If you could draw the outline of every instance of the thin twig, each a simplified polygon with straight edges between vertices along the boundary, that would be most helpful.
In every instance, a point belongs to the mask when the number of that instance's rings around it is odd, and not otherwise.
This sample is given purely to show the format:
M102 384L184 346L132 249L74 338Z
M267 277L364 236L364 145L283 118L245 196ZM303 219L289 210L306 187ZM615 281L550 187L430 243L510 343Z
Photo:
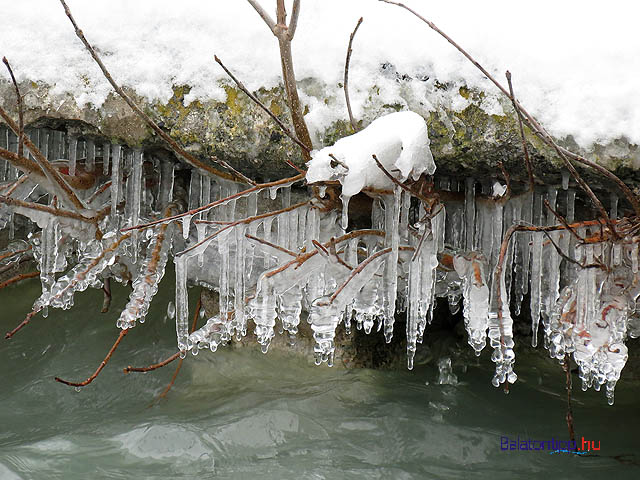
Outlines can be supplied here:
M233 173L235 175L246 183L255 186L257 185L257 182L247 177L243 174L234 168L228 163L216 157L210 157L211 160L217 163Z
M580 242L582 243L586 240L580 236L568 223L566 219L552 208L546 198L544 201L544 205L569 232Z
M517 105L513 89L511 77L511 74L507 69L506 76L509 88L509 95L517 115L520 134L522 142L525 161L528 177L529 187L529 191L533 191L535 186L534 181L533 171L529 154L525 135L523 125L521 112Z
M177 220L186 216L193 216L199 213L210 209L225 203L231 200L236 199L267 188L283 186L287 186L304 179L306 175L301 173L297 176L257 185L245 190L215 201L208 204L183 213L163 218L143 224L133 226L122 229L122 233L132 230L140 230L150 228L160 224Z
M245 237L249 239L268 246L289 255L293 257L297 257L296 253L290 250L284 248L278 245L260 238L253 236L249 234L245 234Z
M142 372L142 373L155 370L163 367L170 363L179 358L181 352L177 352L172 355L166 359L158 363L150 365L146 367L133 367L129 366L123 369L123 373L138 372Z
M23 104L22 97L16 80L12 69L6 57L3 57L2 61L6 66L11 78L16 94L16 103L18 112L19 122L18 147L17 152L18 156L23 156L23 149L24 127Z
M85 217L80 214L73 211L55 208L45 205L21 200L6 196L0 195L0 203L10 206L40 211L54 216L70 218L87 223L95 224L95 218L89 218Z
M175 258L186 254L206 243L210 242L214 238L221 233L237 225L250 223L254 221L266 218L291 211L309 204L309 201L304 201L276 211L269 212L254 216L244 218L233 222L221 228L201 241L190 247L176 254Z
M73 26L76 34L90 54L101 70L104 76L118 94L140 118L146 122L148 126L164 140L178 156L184 159L188 164L221 178L230 180L243 181L241 178L237 178L235 175L223 172L208 165L189 153L159 127L124 91L115 81L95 50L85 37L82 31L77 24L69 8L64 0L60 0L66 14Z
M291 24L287 26L284 0L277 0L276 13L276 22L269 16L255 0L248 0L253 7L265 22L278 41L281 63L283 80L296 137L305 145L312 149L312 143L308 128L305 121L300 100L298 94L292 55L291 44L295 33L300 7L300 0L294 0L293 13ZM303 156L306 162L312 159L309 151L303 151Z
M280 121L277 116L246 88L242 82L234 76L217 55L214 55L214 59L223 69L228 76L235 82L239 89L243 92L272 118L286 135L298 145L304 151L308 153L311 151L311 148L298 139L294 132L293 132ZM286 159L288 164L301 173L305 172Z
M2 261L8 258L25 253L31 250L32 246L30 244L28 248L10 252L5 253L0 255L0 261Z
M571 400L572 390L572 383L570 363L570 354L565 354L565 360L564 358L563 368L565 372L566 378L567 404L567 411L566 418L570 441L575 443L575 432L573 422L572 404Z
M112 298L111 287L111 277L106 277L104 280L102 289L103 291L103 305L100 313L107 313L110 307L111 302Z
M56 381L70 386L79 387L83 387L93 382L94 379L98 376L101 371L106 365L115 351L118 346L124 337L128 333L129 329L122 329L118 337L106 356L97 369L90 377L83 381L77 383L64 380L58 377L54 377Z
M23 280L36 277L40 275L40 271L33 271L35 272L31 272L17 275L3 282L0 282L0 289L2 289L6 287L11 284L19 282Z
M348 78L351 54L352 54L352 46L353 40L359 28L363 21L362 16L358 21L353 31L350 36L345 62L343 87L344 89L346 104L350 121L354 132L358 132L358 128L353 116L351 106L348 88Z

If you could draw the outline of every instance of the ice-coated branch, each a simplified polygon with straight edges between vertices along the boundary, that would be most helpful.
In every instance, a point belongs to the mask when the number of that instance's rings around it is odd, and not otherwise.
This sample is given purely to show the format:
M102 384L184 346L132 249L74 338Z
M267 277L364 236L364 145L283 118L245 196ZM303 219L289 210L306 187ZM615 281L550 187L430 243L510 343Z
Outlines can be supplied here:
M348 81L350 61L351 56L352 52L352 44L355 36L359 28L363 21L363 17L360 17L353 31L350 36L348 46L345 63L344 74L344 79L343 86L345 95L345 99L350 122L355 133L359 131L357 124L353 117L350 100L348 88Z
M210 174L221 178L230 180L243 181L243 179L219 170L208 165L189 153L159 127L126 93L115 81L95 50L85 37L83 32L77 24L69 8L64 0L60 0L67 16L71 22L77 36L81 41L101 70L103 74L112 87L116 92L142 120L146 122L148 126L164 140L174 152L191 166L202 170Z
M124 337L128 333L128 329L122 330L121 331L118 337L104 359L94 373L84 381L78 383L65 380L55 376L55 381L62 383L66 385L77 387L83 387L88 385L92 383L109 361L120 343Z
M18 114L19 122L18 146L17 153L19 157L23 155L24 122L23 107L23 102L21 94L16 80L12 69L9 62L6 57L3 57L2 60L6 67L8 71L12 81L15 90L16 96L16 102Z

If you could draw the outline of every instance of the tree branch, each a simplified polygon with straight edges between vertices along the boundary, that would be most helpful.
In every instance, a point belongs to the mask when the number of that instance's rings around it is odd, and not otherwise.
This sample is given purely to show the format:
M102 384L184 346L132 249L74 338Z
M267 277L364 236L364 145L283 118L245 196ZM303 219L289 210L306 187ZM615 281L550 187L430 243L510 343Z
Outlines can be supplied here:
M345 63L344 74L344 80L343 85L345 96L346 104L350 121L354 132L358 132L358 128L356 123L353 117L350 100L348 88L348 79L350 60L352 52L352 46L353 40L359 28L363 21L363 16L358 21L355 28L351 34L349 40Z
M16 103L18 112L19 122L18 147L17 153L19 157L23 155L24 122L22 96L20 92L19 88L12 69L6 57L3 57L2 60L6 66L11 78L16 94Z

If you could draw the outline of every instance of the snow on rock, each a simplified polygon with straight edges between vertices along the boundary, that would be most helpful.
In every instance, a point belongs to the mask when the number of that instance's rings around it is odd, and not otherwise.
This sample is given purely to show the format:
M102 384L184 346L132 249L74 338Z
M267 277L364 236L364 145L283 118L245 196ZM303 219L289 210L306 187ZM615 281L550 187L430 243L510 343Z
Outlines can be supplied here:
M425 121L419 114L409 111L394 113L378 118L362 131L339 140L333 145L312 153L312 160L308 163L307 182L311 184L319 181L339 180L342 185L342 195L349 198L366 188L385 189L393 188L393 183L376 164L373 155L379 160L388 172L392 174L402 183L410 177L417 180L424 171L432 175L436 168L429 146L430 142Z
M515 92L527 108L556 136L572 134L581 146L626 135L631 142L640 142L640 101L636 81L640 67L640 36L634 35L637 19L627 1L615 0L604 7L594 0L576 2L538 1L535 9L500 0L485 6L473 1L433 2L403 0L407 4L442 28L500 79L507 68L513 73ZM455 112L464 109L470 102L457 92L462 85L487 91L480 107L488 113L502 114L496 89L453 47L405 10L373 0L303 1L293 47L293 54L298 80L317 79L326 86L321 98L300 94L309 111L307 118L313 132L335 120L347 118L341 86L347 39L360 15L365 20L355 39L350 71L351 101L355 117L361 119L372 94L383 104L397 103L400 91L408 91L429 111L436 111L438 104L449 104ZM185 101L214 99L224 100L225 92L218 81L226 77L212 59L216 52L251 90L281 84L277 41L247 1L210 2L183 0L178 7L170 0L135 2L123 0L68 1L70 7L88 39L96 46L115 79L150 100L169 101L173 85L190 85L192 89ZM59 3L52 0L0 1L4 21L0 33L0 54L10 59L19 80L39 81L53 86L53 94L72 93L77 104L101 106L112 90L75 35ZM273 16L276 1L261 0L261 4ZM567 18L580 28L566 29ZM444 84L452 86L446 93L437 87ZM526 21L520 21L525 10Z

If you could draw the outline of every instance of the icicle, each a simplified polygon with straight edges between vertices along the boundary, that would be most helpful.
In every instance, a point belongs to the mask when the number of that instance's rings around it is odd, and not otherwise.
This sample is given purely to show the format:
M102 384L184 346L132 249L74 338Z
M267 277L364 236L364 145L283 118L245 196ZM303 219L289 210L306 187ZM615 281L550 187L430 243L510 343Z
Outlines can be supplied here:
M351 197L343 195L341 195L342 205L342 211L341 224L342 228L346 231L348 227L348 210L349 202Z
M173 162L166 160L162 160L160 163L160 182L159 191L157 197L157 201L156 210L160 211L164 211L169 203L173 200L173 191L174 185L175 167Z
M111 149L112 158L111 177L112 184L111 185L111 214L112 224L117 227L118 221L119 216L117 211L117 207L120 201L121 197L122 171L121 173L121 160L122 146L114 144Z
M278 190L279 186L269 187L270 200L275 200L277 195Z
M75 176L76 172L77 155L77 151L78 141L76 135L69 135L69 176Z
M328 297L319 297L313 304L310 310L310 321L313 332L313 336L315 341L314 352L315 362L317 366L326 361L329 367L333 366L335 349L334 341L336 328L339 323L342 313L341 307L337 302L331 303Z
M191 173L189 190L188 209L192 210L200 206L200 175L198 171L192 169Z
M182 231L183 239L186 240L189 238L192 215L186 215L182 217Z
M531 277L530 306L532 326L532 346L537 347L537 335L541 309L541 289L543 253L543 236L540 232L533 235L533 243L531 257ZM535 195L534 216L534 222L538 222L542 215L542 197L539 195Z
M189 329L188 308L187 275L187 263L189 258L186 254L178 257L174 257L176 281L176 300L175 304L176 312L176 327L178 348L181 352L185 352L188 348Z
M236 235L236 250L234 270L234 324L235 330L238 336L246 336L245 293L246 286L245 267L245 249L246 239L245 235L246 229L242 224L234 228Z
M233 229L223 232L217 236L218 246L218 250L220 257L219 297L219 312L221 319L226 320L231 309L229 282L230 273L229 244L229 238Z
M513 384L517 379L517 376L513 370L513 366L515 359L513 333L513 322L510 314L509 305L510 305L508 292L506 287L503 268L502 273L499 278L495 278L495 273L492 287L490 307L488 316L489 320L489 325L488 334L491 346L494 350L492 354L492 360L496 365L496 371L491 383L496 387L506 382Z
M562 188L563 190L567 190L569 188L569 184L570 176L569 172L565 171L563 171L562 174Z
M454 265L456 272L463 281L463 310L465 325L468 335L468 342L472 347L478 357L486 344L488 321L489 299L489 289L486 279L486 264L483 258L472 253L470 259L460 255L454 256Z
M385 195L385 246L392 249L390 254L385 261L384 282L383 286L385 315L384 318L384 331L386 342L390 344L393 334L393 328L395 319L395 315L397 292L398 270L398 253L400 237L399 228L399 223L401 192L400 188L396 186L393 197Z
M93 172L95 168L95 144L93 140L87 140L86 145L86 152L87 150L86 159L86 168L88 172Z
M130 214L129 225L134 226L139 223L141 202L142 186L143 153L141 149L134 149L132 159L132 172L130 176L129 184L127 203L130 208L129 210ZM139 247L138 241L139 233L137 229L132 232L132 259L133 263L137 262L138 247Z
M197 237L197 242L200 243L205 240L206 234L207 224L200 223L196 222L195 227L196 225ZM204 257L205 249L200 249L198 255L198 264L201 268L204 264Z
M267 353L271 341L274 335L274 331L275 319L277 315L276 310L276 295L274 294L272 282L263 274L258 282L257 290L255 298L251 300L250 304L251 312L255 325L255 333L263 353Z
M110 166L111 144L107 142L106 142L104 143L103 144L102 156L103 166L103 173L104 175L108 175L110 170Z
M472 178L467 178L465 185L465 229L466 239L465 243L467 252L474 249L475 212L475 180Z
M611 206L610 211L610 218L615 219L619 218L618 217L618 195L614 192L613 191L610 195Z

